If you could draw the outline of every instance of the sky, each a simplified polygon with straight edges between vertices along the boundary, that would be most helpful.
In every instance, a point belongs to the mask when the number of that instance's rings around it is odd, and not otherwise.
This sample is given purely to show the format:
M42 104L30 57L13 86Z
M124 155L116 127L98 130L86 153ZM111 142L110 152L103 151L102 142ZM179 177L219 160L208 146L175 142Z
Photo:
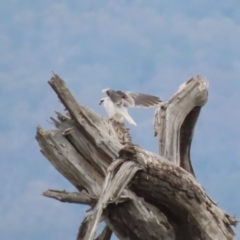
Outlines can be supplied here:
M240 175L240 111L237 105L240 99L240 2L231 0L227 1L200 0L186 1L170 0L166 1L148 0L103 0L61 1L1 0L0 17L0 148L1 155L0 168L0 239L10 240L21 239L29 240L52 239L75 239L87 207L59 202L42 196L42 192L48 189L64 189L68 191L75 191L74 187L56 171L42 155L35 138L37 124L47 129L54 128L46 120L53 116L55 110L63 111L63 107L47 82L51 77L53 71L62 77L80 102L104 116L108 116L98 104L103 95L101 90L108 87L115 89L138 91L156 95L167 101L178 88L181 83L199 74L205 76L209 82L209 100L202 110L196 126L191 152L193 166L198 180L213 199L224 209L240 218L240 193L239 189ZM158 152L157 139L153 137L152 119L155 109L130 109L129 111L138 125L137 127L126 124L130 129L134 143L154 152ZM240 240L240 227L236 227L236 239Z

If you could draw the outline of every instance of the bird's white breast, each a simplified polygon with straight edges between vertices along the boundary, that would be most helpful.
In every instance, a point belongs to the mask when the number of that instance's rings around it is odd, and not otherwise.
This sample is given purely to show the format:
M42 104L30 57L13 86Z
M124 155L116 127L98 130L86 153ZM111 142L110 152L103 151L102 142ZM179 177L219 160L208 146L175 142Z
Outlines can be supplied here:
M103 102L103 105L110 118L114 116L116 112L115 109L113 102L108 98L105 98Z
M110 118L114 118L116 120L121 121L122 119L122 107L116 106L109 98L105 98L103 102L103 105Z

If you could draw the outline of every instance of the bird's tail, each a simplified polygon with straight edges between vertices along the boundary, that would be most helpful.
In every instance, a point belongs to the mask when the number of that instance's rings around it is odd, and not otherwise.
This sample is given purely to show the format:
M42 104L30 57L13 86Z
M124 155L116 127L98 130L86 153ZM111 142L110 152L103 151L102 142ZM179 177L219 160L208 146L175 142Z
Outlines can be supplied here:
M130 115L129 116L128 112L125 112L124 117L129 123L134 125L137 126L137 125Z

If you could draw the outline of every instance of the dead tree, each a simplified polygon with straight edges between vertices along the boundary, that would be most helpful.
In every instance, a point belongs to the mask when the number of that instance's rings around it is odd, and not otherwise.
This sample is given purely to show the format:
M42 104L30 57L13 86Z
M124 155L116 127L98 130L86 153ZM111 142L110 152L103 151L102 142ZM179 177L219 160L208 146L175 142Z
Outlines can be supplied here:
M78 103L68 88L66 84L58 75L54 74L49 83L68 112L64 114L57 112L57 119L51 118L56 130L46 131L39 126L37 130L36 138L43 154L58 171L76 187L77 192L70 192L55 190L47 190L43 195L60 201L81 204L88 204L90 208L79 229L77 240L110 239L113 231L119 239L146 240L217 240L233 239L234 233L231 226L236 226L237 220L221 209L206 193L202 187L196 180L190 158L190 148L196 122L202 106L206 103L208 95L208 83L203 77L198 76L189 80L180 86L176 94L168 101L160 104L156 111L154 121L154 130L159 142L159 155L147 151L132 142L129 132L124 125L113 121L109 121L90 109ZM95 234L99 221L105 221L106 226L101 234L97 238Z

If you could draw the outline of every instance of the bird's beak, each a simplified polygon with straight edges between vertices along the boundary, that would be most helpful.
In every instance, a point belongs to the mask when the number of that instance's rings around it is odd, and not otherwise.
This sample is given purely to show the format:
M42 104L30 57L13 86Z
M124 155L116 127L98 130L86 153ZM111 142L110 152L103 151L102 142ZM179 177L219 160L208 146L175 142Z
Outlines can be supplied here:
M100 100L99 104L100 106L103 102L103 100Z

